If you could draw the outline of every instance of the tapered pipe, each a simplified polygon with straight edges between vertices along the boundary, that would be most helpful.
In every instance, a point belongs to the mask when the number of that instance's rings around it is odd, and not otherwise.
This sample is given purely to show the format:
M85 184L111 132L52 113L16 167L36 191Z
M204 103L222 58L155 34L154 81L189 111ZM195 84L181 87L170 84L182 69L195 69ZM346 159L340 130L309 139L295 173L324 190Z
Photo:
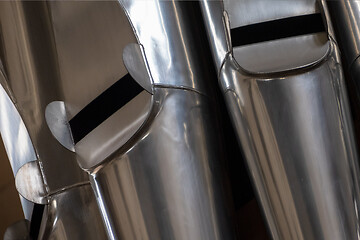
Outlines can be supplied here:
M360 143L360 125L358 124L360 116L360 59L359 60L360 52L360 9L359 2L354 0L343 1L343 0L337 1L323 1L328 10L334 26L334 33L337 40L337 43L341 51L342 61L344 65L344 70L346 78L346 83L348 88L350 99L352 113L355 129L357 142Z
M141 67L133 67L127 59L135 59L135 54L123 50L124 63L134 80L140 83L139 79L149 74L150 88L146 89L152 96L147 101L151 104L143 124L124 146L119 146L119 150L91 169L91 179L110 239L207 239L233 239L231 227L227 217L224 190L221 186L221 162L222 156L217 141L216 114L211 107L210 98L207 91L207 61L202 54L203 48L196 21L202 18L194 2L170 1L119 1L135 31L136 38L143 49L140 62L144 62L148 69L137 75ZM126 105L117 113L126 115ZM137 96L127 104L135 104ZM83 143L89 138L85 137Z
M222 90L238 136L239 142L244 151L251 176L271 235L273 239L359 239L359 168L343 75L337 47L331 37L331 23L321 4L314 1L234 1L226 0L222 2L205 1L201 3L204 17Z
M61 78L59 74L57 53L54 38L52 23L47 2L3 1L0 6L0 131L15 177L15 184L21 196L26 219L31 220L29 230L25 228L21 229L23 236L30 233L29 239L102 239L106 238L105 230L87 174L77 165L75 154L62 146L54 137L47 123L46 114L47 107L53 100L62 100ZM44 232L39 230L41 225Z

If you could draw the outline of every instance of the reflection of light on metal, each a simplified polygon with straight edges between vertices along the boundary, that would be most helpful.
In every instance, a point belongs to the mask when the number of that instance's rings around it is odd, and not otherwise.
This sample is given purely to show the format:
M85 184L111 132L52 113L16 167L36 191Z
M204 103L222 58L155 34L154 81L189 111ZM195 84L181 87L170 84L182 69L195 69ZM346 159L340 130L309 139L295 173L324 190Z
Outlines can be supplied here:
M158 33L159 34L163 34L164 38L165 36L166 42L168 44L164 44L163 48L167 50L162 53L168 56L169 62L167 66L167 70L170 71L173 64L173 60L171 56L170 42L171 38L165 30L164 32L162 28ZM165 24L166 19L164 19L163 15L160 11L159 14L159 23L162 23L160 24L152 24L154 25L158 25L159 28L161 28L166 25ZM155 10L156 13L156 8L161 8L160 7L160 1L156 1L156 7L152 10Z
M228 49L222 47L224 44L223 39L219 37L215 36L214 37L213 39L215 42L214 46L216 47L216 52L217 56L222 57L224 57L226 54ZM210 9L209 3L210 4L215 4L213 3L215 2L207 1L203 1L203 9L206 16L213 16L214 14ZM207 25L208 23L211 32L217 32L220 30L216 28L215 22L208 22ZM219 3L215 3L216 4L221 4L223 3L219 1ZM219 11L220 14L223 12Z
M210 14L219 10L228 11L232 30L243 27L248 29L289 17L300 18L315 13L323 30L316 32L316 40L308 33L285 39L277 38L273 41L261 40L257 43L234 46L233 53L235 59L230 57L216 62L220 68L220 82L239 139L272 236L275 239L356 239L359 235L358 203L360 199L358 190L359 172L348 108L341 68L338 57L339 53L335 43L325 30L323 15L322 2L314 0L303 1L274 1L252 0L242 0L236 1L224 0L224 6L211 5L207 2L200 2L205 18L207 29L210 38L219 37L219 29L223 28L223 18ZM215 41L210 41L212 50L216 51L222 46ZM233 40L244 36L233 34ZM240 68L235 68L234 59ZM264 36L262 30L258 36ZM218 30L211 27L218 26Z
M1 59L6 69L6 77L3 73L4 67L0 64L0 129L15 176L15 185L19 193L27 199L22 201L25 216L31 216L32 208L30 201L41 204L47 204L46 208L52 208L53 212L49 211L38 217L43 217L42 222L50 228L45 230L45 236L38 239L66 239L73 238L75 233L77 238L86 239L106 239L104 230L94 196L90 187L85 191L76 196L72 195L62 203L56 200L59 195L80 191L81 186L75 185L88 180L86 173L80 169L76 161L76 155L61 146L51 134L45 122L45 108L50 102L68 97L75 92L74 99L86 105L85 101L81 102L81 97L100 92L103 83L112 81L107 78L116 78L119 73L108 69L112 62L116 62L114 68L126 71L121 64L121 55L116 55L117 62L111 54L119 49L115 46L107 46L110 50L104 54L106 59L106 70L102 71L98 64L103 61L96 56L97 52L87 44L93 40L86 37L80 31L87 27L83 25L79 28L82 19L90 20L95 19L95 25L88 22L84 23L91 28L91 36L94 36L97 47L104 43L98 39L104 39L103 35L108 39L115 35L101 34L93 29L103 29L109 27L97 23L104 19L111 23L113 33L116 25L122 22L117 15L122 10L115 3L74 2L70 3L48 2L2 2L0 3L1 41ZM72 65L71 60L83 54L79 48L69 50L71 57L63 61L66 48L78 44L86 48L85 54L87 59L96 59L96 66L79 61L75 68L86 66L79 71L91 74L97 73L102 76L101 81L94 77L97 81L84 77L86 85L78 84L79 75L67 73L66 64ZM60 28L64 23L71 34L70 38L64 30L60 35L70 41L62 41L56 30ZM89 14L88 9L96 11L100 8L101 19ZM92 82L99 90L92 91L87 88ZM81 41L75 41L78 32L83 37ZM133 36L123 36L129 41L134 40ZM80 85L84 88L83 92L75 87ZM62 115L65 116L65 109L61 107ZM71 75L70 83L65 80ZM111 72L106 76L103 72ZM81 10L86 10L84 15ZM118 43L118 37L114 42ZM76 17L72 17L73 12Z
M178 11L176 6L175 1L172 1L174 10L175 16L177 22L176 26L178 27L178 30L180 34L181 44L182 42L183 50L185 55L186 63L187 63L190 74L190 78L193 85L191 86L194 88L195 88L194 81L194 75L192 70L192 66L190 63L189 56L187 50L187 48L184 41L183 30L182 32L183 27L181 26L181 22L179 19Z
M75 152L74 145L72 135L69 124L67 118L65 104L63 101L54 101L50 103L46 106L45 112L45 116L46 122L52 134L59 142L61 144L66 148L71 151Z
M93 188L95 188L94 190L96 197L98 205L102 214L101 213L104 223L105 223L105 227L108 234L108 236L111 240L115 240L116 239L111 227L110 220L109 220L105 205L101 195L98 193L101 193L101 191L97 181L91 181L91 184Z
M153 49L147 49L145 46L145 54L155 53L155 58L163 55L167 55L169 60L167 64L167 69L170 70L173 64L170 47L171 45L170 41L171 37L166 34L168 34L163 28L166 24L164 18L160 12L156 9L160 9L160 1L154 0L156 1L150 0L152 1L134 1L131 8L125 9L128 10L133 19L151 19L151 21L143 21L139 24L135 23L139 31L136 33L142 37L139 40L141 45L143 39L149 40L156 49L153 53ZM156 71L152 71L153 76L157 81L159 78L161 73ZM120 2L126 2L127 1L120 0ZM127 6L127 3L123 4Z
M24 197L30 201L40 204L47 204L47 191L46 186L43 181L43 177L39 166L38 161L31 161L21 166L16 174L15 179L15 185L19 193Z
M15 175L21 166L30 161L36 160L36 156L28 133L26 128L17 110L9 97L2 86L0 84L0 129L5 148L7 152L10 162L12 168Z
M348 35L352 37L352 47L356 47L356 52L359 52L358 45L356 44L358 40L359 39L360 39L360 32L359 22L357 18L357 13L355 13L353 8L351 5L353 4L357 5L357 9L356 7L355 11L359 11L357 10L360 9L360 2L356 0L354 1L342 1L346 6L347 4L347 15L343 15L340 17L346 18L348 26L351 26L351 34Z

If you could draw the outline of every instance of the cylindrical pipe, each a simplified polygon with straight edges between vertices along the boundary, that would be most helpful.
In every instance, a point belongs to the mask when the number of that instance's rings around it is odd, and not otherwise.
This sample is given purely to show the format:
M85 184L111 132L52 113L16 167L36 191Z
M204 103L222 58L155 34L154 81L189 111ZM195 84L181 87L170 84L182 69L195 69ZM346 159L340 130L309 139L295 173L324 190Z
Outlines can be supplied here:
M51 19L47 2L29 2L23 1L11 2L0 2L0 114L0 130L16 179L16 186L20 194L27 199L23 206L26 218L31 219L30 230L31 238L37 239L40 225L46 226L46 233L41 237L48 239L105 239L106 235L99 210L86 173L77 165L75 153L64 148L53 136L47 124L45 114L47 105L54 100L62 100L61 78L58 69L58 61ZM40 208L32 207L33 202L37 203ZM45 206L49 211L42 212ZM34 219L36 214L39 219Z
M225 0L223 5L208 0L201 3L216 66L219 71L219 81L241 145L245 154L251 176L273 239L357 239L359 235L359 225L358 208L360 202L358 158L354 140L349 108L339 56L337 48L331 38L327 37L327 27L331 27L329 20L324 26L321 20L324 15L321 6L314 1L267 1L249 0L233 1ZM310 20L311 24L296 24L298 23ZM219 60L223 52L227 52L226 56Z
M194 2L170 1L134 1L119 1L134 29L139 44L143 47L143 57L151 77L151 107L147 119L134 136L121 148L98 165L90 169L91 179L110 239L207 239L233 239L232 232L227 217L223 190L221 186L221 163L222 155L219 147L215 116L207 90L208 71L207 67L208 59L203 59L201 37L197 36L197 22L202 16L193 8L198 5ZM129 72L138 81L131 65L126 65ZM126 54L124 58L125 64L131 55ZM126 106L121 110L125 113Z

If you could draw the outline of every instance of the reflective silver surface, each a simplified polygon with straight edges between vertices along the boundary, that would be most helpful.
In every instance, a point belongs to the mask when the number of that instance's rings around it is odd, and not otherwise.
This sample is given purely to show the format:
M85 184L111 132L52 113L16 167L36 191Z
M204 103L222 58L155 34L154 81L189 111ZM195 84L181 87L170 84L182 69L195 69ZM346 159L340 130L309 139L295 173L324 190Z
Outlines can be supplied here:
M29 136L23 121L14 104L11 100L4 89L0 83L0 130L2 138L12 170L14 175L16 174L20 167L29 162L36 160L36 155ZM20 196L20 198L24 214L26 219L30 220L31 219L33 203L32 203ZM0 82L5 83L6 76L0 70Z
M329 52L330 48L326 33L319 34L312 34L272 41L253 44L234 48L233 51L233 55L239 65L246 71L254 73L274 73L282 71L294 70L296 68L303 68L317 63L325 58Z
M45 208L41 225L38 239L60 240L67 239L71 240L86 239L101 240L106 239L106 235L100 215L90 184L86 184L84 185L80 185L54 195L49 198L49 203Z
M47 235L40 239L105 239L105 233L93 193L91 191L87 174L76 164L76 155L64 147L54 136L49 128L46 116L46 110L51 102L64 100L62 84L63 80L58 67L58 50L55 45L53 27L47 2L9 1L0 1L0 48L1 70L0 81L1 85L0 94L0 128L15 175L15 180L18 191L26 200L22 199L26 218L30 219L32 208L32 202L43 204L51 203L50 209L55 217L46 230ZM87 184L86 191L79 187ZM64 109L60 109L59 115L64 114ZM57 129L55 134L64 135ZM52 109L55 115L56 110Z
M161 1L157 0L149 1L119 0L127 14L140 44L143 45L146 57L152 77L155 85L170 86L175 86L193 89L204 92L204 85L203 81L197 81L205 76L203 67L195 67L203 62L197 48L195 43L199 41L196 35L187 29L192 29L190 18L191 18L191 10L186 9L184 6L193 4L188 2L174 1Z
M351 65L360 54L360 5L359 1L353 0L339 0L335 1L323 1L328 8L334 27L338 43L341 47L343 51L342 53L345 58L349 68L351 67Z
M91 132L84 138L75 145L78 161L81 167L88 169L93 168L100 164L110 155L130 140L133 136L141 127L148 117L152 104L152 95L143 90L140 94L115 113Z
M225 216L223 198L224 194L219 187L220 180L219 175L221 156L218 150L212 114L207 98L192 91L184 91L175 89L155 88L155 105L151 118L126 153L119 153L111 157L111 162L94 171L92 175L92 184L105 221L110 239L202 239L206 240L215 239L233 239L229 230L230 226Z
M0 24L1 34L0 57L2 61L6 81L2 83L4 88L11 97L16 106L28 132L37 158L30 161L38 160L44 183L48 194L58 191L67 186L87 181L87 175L77 166L75 155L60 144L53 136L47 125L45 117L45 110L48 104L55 100L62 100L62 90L59 86L61 81L58 69L57 52L54 43L51 21L46 2L1 1L0 4Z
M20 195L19 194L21 204L24 214L25 219L30 220L31 220L32 215L34 206L34 203L26 199Z
M151 94L153 93L152 87L153 83L144 54L144 52L143 48L139 44L131 43L124 48L123 53L123 58L124 64L126 68L135 81L147 91Z
M32 161L25 164L20 168L16 174L15 179L15 185L17 190L21 196L30 201L39 204L47 204L47 190L42 177L41 168L39 165L38 161Z
M224 192L221 187L220 170L222 156L218 148L215 119L209 99L199 92L206 93L206 83L208 71L201 53L204 49L200 40L196 35L198 24L194 21L199 20L200 15L194 11L197 3L178 1L119 1L128 15L139 43L143 48L143 61L147 63L147 73L143 67L135 75L129 53L125 52L124 61L129 71L135 78L140 73L151 76L154 83L149 114L140 128L127 142L95 168L90 169L91 181L110 239L215 239L233 239L232 234L225 210ZM120 114L121 109L113 115Z
M267 41L241 46L233 46L233 56L241 67L246 71L254 73L272 73L291 70L308 66L316 63L323 59L328 54L330 46L328 41L328 37L326 33L315 33L313 34L303 35ZM235 28L241 26L247 25L294 16L298 16L317 13L319 11L316 5L317 0L297 0L289 2L276 0L264 1L236 1L224 0L224 9L228 14L229 28Z
M46 106L45 113L45 118L48 126L52 134L63 146L69 150L74 152L75 151L74 146L74 144L70 127L68 121L66 111L65 103L62 101L54 101L50 103Z
M290 77L269 79L244 78L238 77L235 89L227 91L225 95L241 142L247 158L253 180L257 188L260 200L263 205L264 211L274 239L357 239L359 220L357 216L357 207L359 203L358 180L358 169L356 151L354 147L346 102L339 93L344 91L343 86L339 84L342 80L341 75L337 74L337 62L330 58L327 64L313 70L312 77L308 77L308 72ZM319 81L319 79L328 79L330 83L326 81ZM224 65L224 72L228 69Z
M0 128L1 134L4 144L14 175L16 174L20 167L28 162L36 160L37 158L33 147L27 130L24 124L18 111L8 95L2 86L0 84ZM0 74L0 79L5 83L5 76Z
M61 77L61 84L64 94L64 100L68 120L70 120L92 101L115 83L120 80L129 72L136 82L145 90L133 99L89 133L85 137L75 144L75 149L79 165L85 169L91 169L100 164L111 154L126 143L139 129L147 118L152 102L152 82L141 48L137 43L131 26L118 2L114 1L51 1L49 6L54 27L54 32L59 61L59 69Z
M54 40L56 44L59 64L59 70L61 77L61 81L68 118L70 120L81 110L94 99L125 75L128 72L123 63L123 49L130 43L136 43L136 39L129 23L122 9L116 1L50 1L48 4L50 10L54 33Z
M239 140L244 151L251 176L273 239L359 239L359 225L358 208L360 199L359 190L359 172L358 159L353 137L353 130L350 121L349 110L340 61L335 44L330 39L328 55L319 55L315 62L309 66L295 65L287 72L273 72L265 69L265 74L255 74L244 71L243 64L234 57L230 49L222 62L219 79ZM237 25L243 20L248 24L249 19L240 14L245 9L257 11L250 21L266 15L263 20L300 14L308 13L308 8L300 8L301 1L290 1L274 4L278 1L243 1L239 2L233 1L231 7L225 8L229 13L230 26L232 26L232 18ZM223 19L214 17L211 12L219 12L214 4L201 3L205 20L209 36L221 40L222 36L217 33L222 31L208 26L220 26ZM260 61L276 61L275 64L286 64L287 58L278 59L267 56ZM213 40L210 44L213 51L218 51L219 46L226 46ZM263 70L265 63L256 66ZM263 54L268 54L272 51L263 51ZM315 1L308 5L314 7ZM312 1L303 1L307 5ZM267 15L274 12L272 18ZM309 12L316 12L315 7ZM244 57L243 62L249 64ZM290 42L292 38L285 39Z
M202 14L205 20L204 24L207 31L209 42L212 50L211 52L213 59L215 63L215 67L218 74L219 74L221 68L224 60L226 56L231 50L229 44L230 43L227 39L229 34L229 27L225 24L229 22L225 19L223 19L225 14L227 17L227 15L223 10L223 1L201 1L201 8ZM215 19L213 21L208 19Z
M271 20L314 13L317 12L316 1L318 0L294 0L290 1L278 0L266 0L268 1L260 0L235 0L237 1L229 0L224 0L224 8L227 12L231 20L230 24L231 28L248 25L250 24L263 22Z
M350 94L352 103L355 108L353 111L353 117L356 119L359 106L360 94L360 83L359 79L360 73L360 62L359 58L360 54L360 2L355 0L341 0L337 1L323 1L327 8L334 26L334 33L341 51L345 66L345 70L349 73L346 80L349 88L349 92L354 92ZM357 125L357 119L355 121L355 125Z

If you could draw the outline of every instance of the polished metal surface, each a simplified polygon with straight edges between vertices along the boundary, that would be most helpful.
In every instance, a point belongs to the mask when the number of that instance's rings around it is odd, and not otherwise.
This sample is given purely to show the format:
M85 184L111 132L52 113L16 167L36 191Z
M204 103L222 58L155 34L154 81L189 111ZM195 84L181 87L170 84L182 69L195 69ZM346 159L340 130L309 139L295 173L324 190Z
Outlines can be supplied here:
M124 48L123 53L123 58L124 64L126 68L129 72L132 77L136 80L138 84L144 88L145 90L151 94L153 94L152 86L153 84L144 53L143 47L138 44L132 43L133 44L129 44Z
M59 108L60 112L55 113L56 109L47 108L52 102L64 100L64 90L62 86L63 79L58 67L58 50L55 44L52 21L47 2L9 1L1 1L0 6L0 57L1 61L0 90L0 128L14 173L16 186L20 194L26 218L30 219L33 203L49 204L50 214L54 215L53 222L43 219L47 225L44 235L41 239L105 239L105 232L96 202L90 187L87 173L80 169L76 161L76 155L64 147L53 134L63 137L65 128L59 129L52 128L55 118L64 113L64 108Z
M77 166L75 154L63 147L53 136L47 125L45 117L45 110L48 104L56 100L62 100L62 90L59 86L61 81L58 69L57 52L54 43L51 21L46 2L8 1L2 1L0 4L0 23L1 35L0 56L6 78L3 87L14 102L28 132L36 155L36 159L30 159L39 161L39 165L44 183L46 187L47 195L56 192L68 186L87 181L87 175Z
M122 9L116 1L50 1L48 4L50 10L54 33L54 40L56 44L59 64L59 70L61 77L61 81L68 118L70 120L88 104L99 95L124 76L128 72L123 63L123 50L129 43L136 43L136 39L129 23Z
M0 129L5 148L14 174L15 175L21 166L22 166L28 162L36 160L37 158L33 147L27 130L23 122L19 113L14 104L11 100L2 86L0 84ZM5 82L5 78L4 75L0 75L2 82Z
M150 74L143 56L143 50L137 43L131 26L118 2L114 1L103 2L85 1L78 2L54 1L49 3L54 30L55 39L59 60L59 67L66 111L68 120L70 120L99 95L118 81L121 81L128 71L137 83L144 88L144 91L103 122L78 142L74 145L79 165L85 169L90 169L96 167L115 151L126 143L139 129L147 118L152 102L152 83Z
M271 73L292 70L309 66L316 63L322 59L328 54L330 46L328 41L328 37L326 33L317 33L315 34L303 35L281 39L279 39L241 46L233 46L233 55L239 65L246 71L254 73ZM223 19L229 21L228 25L231 29L241 26L294 16L300 16L319 12L316 4L318 0L297 0L289 2L276 0L264 1L236 1L224 0L224 10L228 15L228 19Z
M337 42L341 47L343 56L346 60L347 67L350 68L352 63L357 59L360 54L360 6L359 1L353 0L338 0L336 1L323 1L327 7L329 11L336 35Z
M204 24L207 31L207 35L209 40L210 45L212 49L211 53L213 57L215 63L215 67L218 74L219 74L224 60L227 54L231 51L228 40L229 36L229 26L225 25L228 23L226 16L228 17L227 13L223 11L223 1L201 1L201 10L204 20L205 18ZM208 19L217 19L212 21Z
M129 48L124 49L124 64L135 79L146 79L151 76L153 83L149 113L141 127L127 142L95 168L90 169L91 181L107 230L109 239L200 239L234 239L225 210L224 191L221 186L220 170L222 157L217 139L216 122L210 99L203 95L206 91L206 83L208 71L202 54L203 44L196 35L200 13L195 11L196 2L171 1L118 1L126 12L140 45L143 46L142 61L138 59L140 47L137 51L127 52ZM125 116L126 105L113 115ZM139 64L140 71L135 74L133 63ZM104 125L103 131L111 125ZM91 146L100 143L94 141ZM115 121L111 126L115 126Z
M152 106L152 95L143 90L140 94L122 108L115 113L104 122L91 132L83 139L75 145L78 161L81 167L88 169L93 168L102 163L110 155L121 147L130 140L133 136L142 126L148 117Z
M29 136L23 121L14 104L11 100L4 89L0 83L0 131L2 138L12 170L14 175L16 174L20 167L29 162L36 160L36 155ZM24 215L26 219L30 220L32 215L33 203L28 201L24 197L20 196L21 204L23 209ZM0 82L5 84L6 80L6 77L3 70L2 65L0 67ZM1 65L1 59L0 62Z
M147 62L155 85L181 87L191 89L195 89L203 93L205 88L204 82L196 80L203 78L206 74L203 67L195 67L203 62L197 48L195 43L199 41L198 36L189 29L194 29L192 21L198 21L198 19L192 17L191 10L183 6L194 4L189 2L173 1L158 1L160 0L148 1L119 0L129 18L139 42L143 46Z
M58 141L60 143L66 148L71 151L75 152L74 144L70 127L68 121L66 111L65 103L62 101L54 101L50 103L46 106L45 112L45 116L46 122L50 130L53 135Z
M86 184L71 188L66 191L55 194L50 197L49 202L44 211L38 239L61 240L66 239L71 240L86 239L101 240L106 239L106 235L100 215L99 209L97 207L95 198L92 190L90 184Z
M322 33L307 35L291 38L287 38L279 40L259 43L233 48L233 55L239 65L246 71L259 74L264 73L274 73L284 71L293 70L296 68L303 68L317 63L325 58L329 52L330 48L326 33Z
M244 57L242 64L233 54L232 49L228 50L227 56L223 59L219 74L219 82L224 94L240 142L246 157L248 168L273 239L359 239L359 225L358 208L360 199L359 190L359 171L357 151L355 147L347 97L338 51L334 42L329 38L328 43L329 49L312 60L313 63L308 65L296 64L285 72L264 70L264 74L256 74L245 71L243 65L249 64ZM295 1L290 1L274 4L278 1L251 1L231 2L230 8L227 1L223 10L229 11L230 26L248 24L249 18L244 17L244 9L250 12L252 8L258 12L249 21L260 21L299 14L316 12L315 1ZM216 29L209 26L220 26L224 19L210 13L219 11L214 4L209 3L201 3L204 18L210 38L223 39ZM286 63L286 58L278 59L266 55L261 61L274 61L278 64ZM211 40L212 51L216 51L226 44ZM255 66L262 70L268 63ZM263 54L272 53L264 48ZM291 42L294 38L284 39Z
M353 144L346 100L340 93L344 92L341 75L336 75L338 62L331 58L326 64L313 70L310 79L307 73L286 77L257 79L252 77L242 78L238 76L234 90L229 89L225 95L241 142L244 149L255 185L274 239L357 239L359 220L357 216L357 207L359 203L358 168L356 150ZM228 77L235 74L226 65L223 70L228 72ZM325 78L331 82L318 81ZM240 88L249 90L240 92Z
M38 161L32 161L25 164L20 168L16 174L15 179L15 185L17 190L21 196L30 201L39 204L47 204L47 190L43 180L41 169L39 165Z
M24 214L25 219L27 220L31 220L32 215L34 206L34 203L26 199L20 195L19 194L21 204Z
M206 240L215 239L233 239L229 230L230 226L225 216L223 198L224 194L219 187L220 180L219 175L221 156L218 150L217 145L212 112L207 98L192 91L186 91L174 89L155 88L155 104L151 119L131 145L132 147L124 154L120 153L111 157L111 162L94 171L91 175L93 187L96 191L96 196L104 217L110 239L202 239Z
M359 79L360 75L360 59L359 61L360 53L360 5L359 1L351 0L340 0L338 1L323 1L328 10L330 16L334 26L334 35L336 36L337 42L341 50L345 71L348 73L346 78L349 89L352 105L355 109L352 109L355 127L358 133L357 121L356 118L357 118L360 100L360 83Z
M302 15L314 13L318 11L316 4L317 0L294 0L290 1L278 0L266 0L268 1L260 0L239 0L235 1L231 0L224 0L224 10L228 13L231 20L230 26L231 28L248 25L254 23L258 23L276 19Z

